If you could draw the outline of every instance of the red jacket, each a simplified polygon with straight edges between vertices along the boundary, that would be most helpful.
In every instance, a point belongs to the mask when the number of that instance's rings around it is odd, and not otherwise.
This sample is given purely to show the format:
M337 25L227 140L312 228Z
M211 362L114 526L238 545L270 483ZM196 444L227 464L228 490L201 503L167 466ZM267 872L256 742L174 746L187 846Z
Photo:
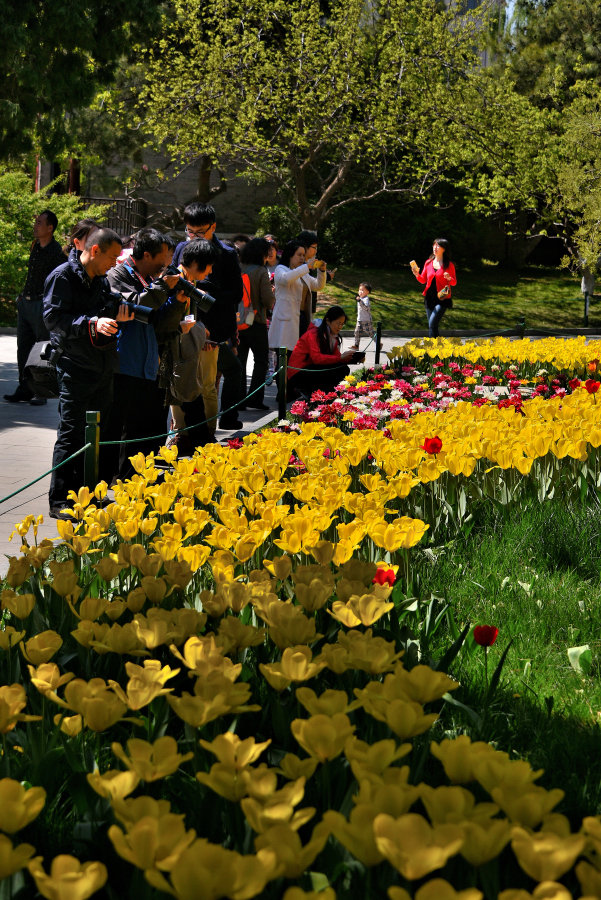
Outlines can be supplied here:
M451 262L445 270L442 266L437 270L434 269L432 259L428 259L425 263L421 273L415 276L418 281L426 286L423 292L425 297L433 279L436 278L436 288L438 292L447 285L452 286L456 285L457 281L454 264ZM446 271L452 278L448 281L444 276ZM447 300L451 300L451 293L448 294Z
M300 337L293 350L288 362L287 377L289 379L301 369L336 363L341 360L341 353L338 345L334 352L329 354L325 354L321 351L318 340L318 330L316 326L311 324L306 332Z

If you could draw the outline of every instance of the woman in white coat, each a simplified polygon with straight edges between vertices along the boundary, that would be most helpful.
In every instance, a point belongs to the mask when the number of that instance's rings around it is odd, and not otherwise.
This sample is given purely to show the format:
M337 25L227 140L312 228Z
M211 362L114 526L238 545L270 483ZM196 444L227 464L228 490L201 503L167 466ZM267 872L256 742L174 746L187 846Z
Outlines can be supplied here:
M296 240L287 243L282 253L280 264L276 267L274 276L275 296L275 305L269 330L269 346L273 351L285 346L291 352L299 339L299 328L300 310L304 290L315 291L322 290L326 282L326 263L322 261L313 264L318 272L317 278L309 275L309 268L305 261L305 247Z

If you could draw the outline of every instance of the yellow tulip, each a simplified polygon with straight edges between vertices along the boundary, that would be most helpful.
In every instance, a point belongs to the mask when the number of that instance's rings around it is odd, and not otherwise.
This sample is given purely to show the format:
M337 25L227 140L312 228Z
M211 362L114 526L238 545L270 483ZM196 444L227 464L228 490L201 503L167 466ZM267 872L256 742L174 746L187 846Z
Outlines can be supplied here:
M412 748L412 744L403 744L398 747L394 740L386 739L369 744L353 737L346 744L344 750L345 755L349 762L354 775L359 782L363 780L369 772L379 776L394 762L410 753Z
M124 771L116 770L108 770L101 775L98 771L86 775L87 781L94 791L101 796L110 799L112 802L118 799L122 800L135 790L140 781L140 776L133 770Z
M13 626L5 626L5 628L0 631L0 650L6 651L20 642L25 636L26 632L22 631L18 632Z
M334 890L329 887L322 891L305 891L297 887L292 887L287 889L283 896L282 900L336 900L336 894Z
M237 771L242 770L256 762L265 749L270 745L271 739L258 744L252 736L242 741L235 733L227 732L216 737L211 743L200 738L199 744L215 756L224 765Z
M12 590L3 590L0 594L0 609L7 610L19 619L26 619L31 613L36 603L34 595L29 593L25 594L17 594Z
M105 730L110 727L122 718L127 709L126 704L121 701L106 684L103 679L94 678L87 682L81 679L76 679L67 684L64 694L65 701L69 708L82 715L86 726L97 732Z
M416 814L408 813L397 818L384 814L377 816L373 824L376 846L386 859L406 878L410 880L418 879L445 865L448 859L457 854L463 844L464 838L461 827L457 825L442 825L431 827L423 817Z
M44 870L42 864L42 857L37 857L28 864L28 868L36 883L37 888L42 895L49 900L84 900L103 887L107 880L108 874L106 867L100 862L87 862L82 864L74 857L67 855L59 855L53 859L49 876Z
M479 866L497 858L511 838L512 824L505 819L479 819L463 822L462 825L466 838L460 852L470 865Z
M274 826L255 838L255 846L257 850L270 849L275 855L275 871L273 877L298 878L309 868L326 843L329 833L329 827L324 823L320 823L314 828L310 841L303 846L297 832L289 826L284 824Z
M320 714L330 716L341 713L345 713L356 707L357 704L350 701L345 691L334 690L330 689L326 690L318 697L313 690L305 687L301 687L296 690L296 698L312 716Z
M415 894L415 900L482 900L483 896L482 892L475 888L469 888L458 891L444 879L437 878L430 881L419 888ZM397 887L389 887L388 892L389 900L411 900L410 896L404 889ZM504 895L500 894L499 899Z
M56 654L63 644L63 640L58 633L52 630L48 630L37 634L26 642L20 646L26 660L36 666L47 662Z
M280 691L284 689L293 681L306 681L316 676L325 666L324 662L312 659L312 653L309 647L303 646L286 647L283 652L281 662L271 664L260 664L259 668L264 677L275 690Z
M114 742L111 746L114 755L142 780L149 782L157 780L173 773L185 762L194 757L194 753L179 754L176 740L168 735L158 738L153 744L139 739L130 739L127 743L127 754L123 749L122 745Z
M47 694L51 692L55 692L60 686L67 683L74 677L74 673L66 673L62 676L58 667L55 663L45 663L35 668L30 665L28 668L32 683L41 694Z
M302 760L294 754L288 752L280 761L279 768L276 770L289 780L295 781L301 778L308 780L312 777L319 763L317 759L311 758Z
M21 712L25 707L27 700L25 689L21 684L8 685L0 686L0 733L6 733L14 729L17 722L39 721L41 717L26 715Z
M30 577L32 568L27 556L20 557L10 556L8 571L5 577L6 582L13 588L19 587Z
M394 681L402 692L411 699L421 704L428 703L442 698L444 694L459 687L459 683L444 673L437 671L426 665L418 665L407 671L400 663L396 668L394 674L386 677L384 684L390 684Z
M126 833L117 825L112 825L108 830L108 836L118 854L129 863L143 870L155 868L165 871L170 871L177 865L180 855L197 839L195 830L186 831L183 815L167 813L157 818L152 816L143 817L128 827Z
M4 835L0 835L0 881L9 877L24 868L29 860L33 855L35 851L34 847L28 844L20 844L15 847L10 839Z
M298 719L293 720L290 725L290 730L297 741L309 755L323 762L336 757L341 753L347 740L351 736L355 729L346 715L341 713L330 715L317 714L306 720Z
M46 791L40 787L31 787L27 789L18 782L8 778L2 778L0 782L0 830L10 835L24 828L38 816L44 806L46 798Z
M53 719L55 725L65 734L70 738L75 737L80 734L83 728L83 720L82 716L78 714L74 716L68 717L61 714L56 714Z
M598 897L601 896L601 873L598 868L585 861L580 861L575 868L575 871L584 896Z
M552 832L542 832L532 833L520 827L513 827L511 846L521 868L531 877L538 881L554 881L561 877L571 868L585 847L586 839L584 835L576 834L568 836L560 836Z
M226 896L234 900L244 900L261 894L267 882L274 877L275 857L271 850L260 851L255 855L242 856L236 852L208 842L204 839L198 839L180 855L176 865L170 873L171 884L156 870L151 869L146 872L146 876L151 885L162 891L173 894L180 900L199 900L199 885L202 885L202 900L216 900Z
M559 789L546 790L534 785L527 790L518 791L512 786L505 785L490 791L493 799L514 823L522 824L527 828L532 828L539 824L543 819L564 797L564 792Z
M439 745L431 741L430 748L431 754L441 761L447 776L451 782L460 784L469 782L475 779L474 768L474 763L481 754L493 754L497 753L491 745L484 742L472 742L468 736L461 735L451 739L444 739Z
M474 795L470 791L458 786L442 786L435 789L427 785L422 785L421 798L431 822L436 824L455 823L465 823L465 820L475 820L479 822L490 818L499 812L499 807L491 803L476 803Z
M245 625L240 619L233 616L227 616L220 622L217 634L216 643L223 653L231 654L235 654L248 647L261 645L265 641L266 630L252 625Z
M51 583L54 591L61 596L64 597L75 592L78 587L78 576L74 569L74 560L67 560L63 562L52 561L48 564L53 577Z

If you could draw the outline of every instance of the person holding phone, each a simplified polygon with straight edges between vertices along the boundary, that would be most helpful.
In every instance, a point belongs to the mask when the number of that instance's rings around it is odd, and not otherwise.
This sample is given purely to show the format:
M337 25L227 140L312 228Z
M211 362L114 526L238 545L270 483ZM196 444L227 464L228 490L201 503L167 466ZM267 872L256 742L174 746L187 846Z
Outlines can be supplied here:
M342 353L340 349L342 342L339 334L346 322L346 313L339 305L328 308L319 326L311 324L308 329L299 339L290 357L287 370L288 386L288 399L294 399L301 393L308 397L316 390L327 392L332 390L337 385L350 373L349 364L364 361L364 355L353 350L349 350Z
M421 272L415 260L411 260L410 267L415 277L421 284L425 284L423 295L425 299L426 314L428 323L429 337L439 337L439 331L438 326L446 309L452 308L451 287L457 284L455 268L450 256L448 239L438 238L433 241L432 255L427 260Z

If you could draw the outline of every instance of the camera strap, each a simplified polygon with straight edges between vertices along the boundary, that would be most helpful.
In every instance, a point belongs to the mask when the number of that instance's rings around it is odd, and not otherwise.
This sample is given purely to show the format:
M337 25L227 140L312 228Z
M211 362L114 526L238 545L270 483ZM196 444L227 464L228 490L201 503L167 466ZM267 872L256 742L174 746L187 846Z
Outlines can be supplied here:
M123 265L126 270L137 279L146 290L150 287L151 281L146 281L142 275L132 266L128 263L124 261Z

